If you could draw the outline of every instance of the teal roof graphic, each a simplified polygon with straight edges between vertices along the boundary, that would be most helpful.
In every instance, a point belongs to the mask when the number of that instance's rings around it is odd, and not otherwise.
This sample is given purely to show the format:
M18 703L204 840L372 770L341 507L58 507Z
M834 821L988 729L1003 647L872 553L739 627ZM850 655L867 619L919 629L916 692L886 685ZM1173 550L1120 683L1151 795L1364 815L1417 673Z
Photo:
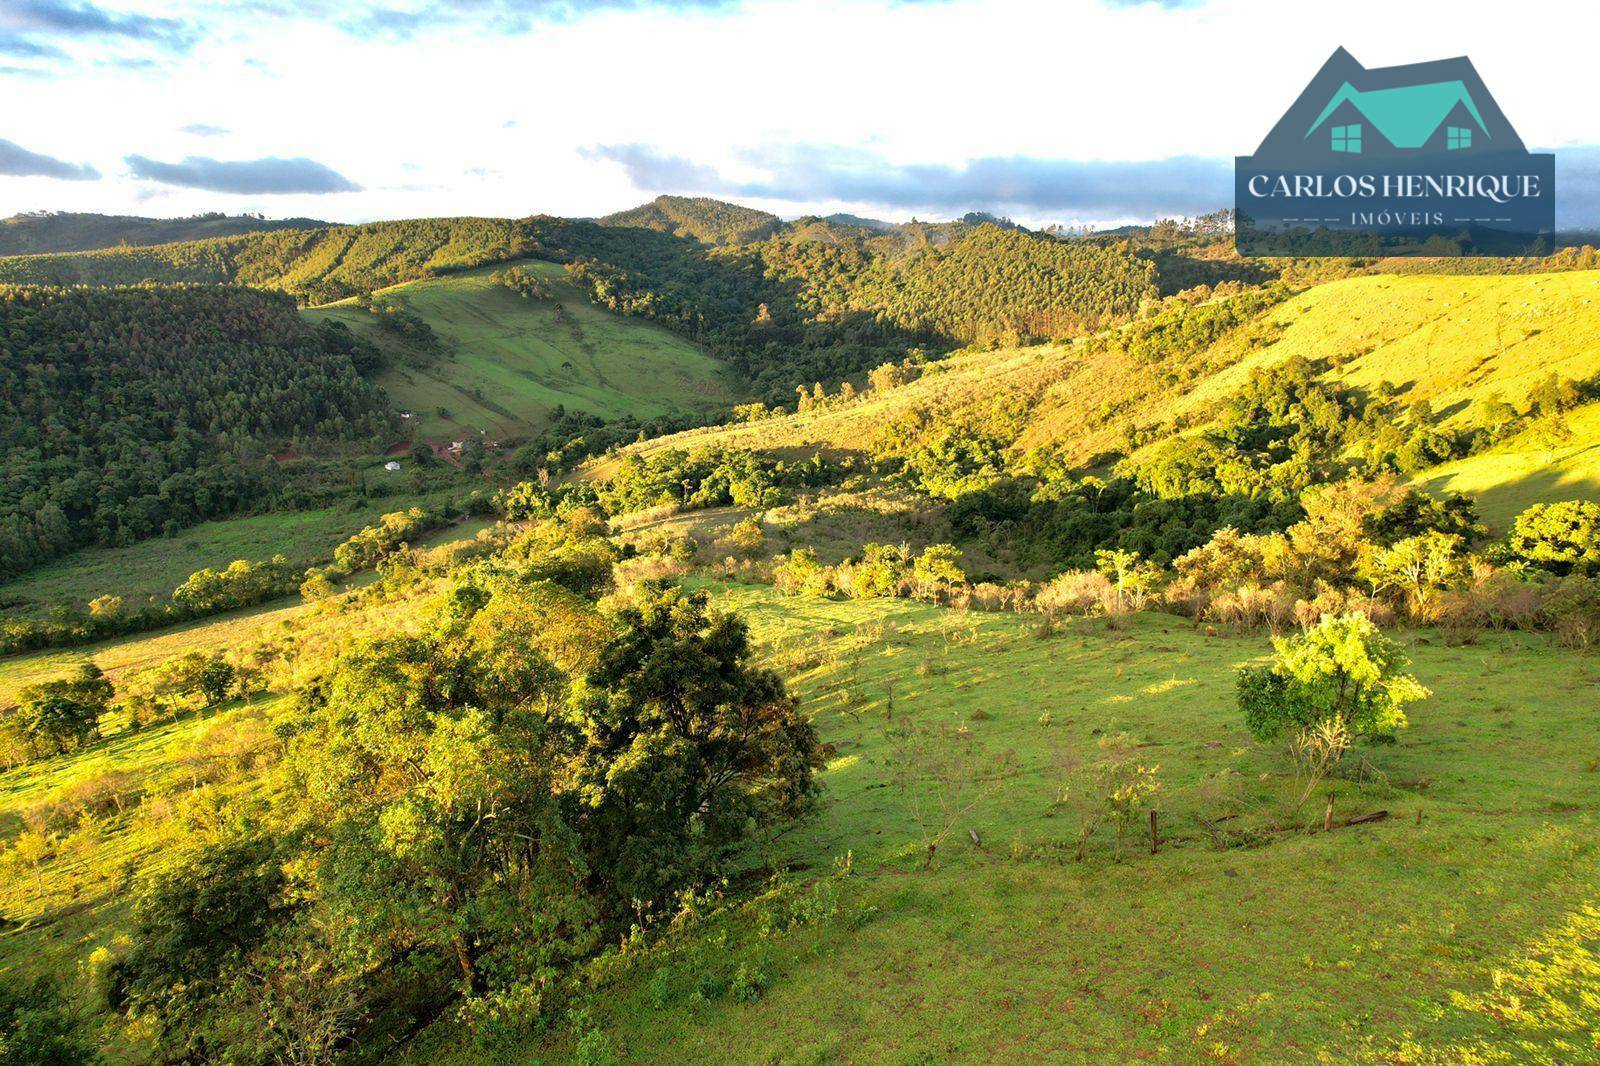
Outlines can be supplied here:
M1458 106L1463 107L1487 139L1491 135L1466 85L1459 80L1362 91L1346 81L1328 102L1306 133L1309 138L1347 101L1368 120L1396 149L1421 149Z
M1269 160L1313 166L1329 164L1335 157L1352 163L1436 153L1443 156L1527 154L1523 143L1469 60L1461 57L1383 68L1366 69L1342 47L1332 54L1262 141L1253 158L1260 164Z

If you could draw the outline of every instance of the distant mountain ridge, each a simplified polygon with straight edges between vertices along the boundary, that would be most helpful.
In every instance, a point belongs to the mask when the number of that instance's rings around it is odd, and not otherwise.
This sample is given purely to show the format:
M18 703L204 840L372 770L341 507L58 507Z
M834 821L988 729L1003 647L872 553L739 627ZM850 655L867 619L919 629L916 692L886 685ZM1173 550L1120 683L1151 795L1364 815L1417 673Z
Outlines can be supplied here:
M311 229L326 226L326 222L308 218L267 219L251 215L230 216L217 212L177 218L163 218L67 212L34 212L0 219L0 255L47 254L98 250L123 246L138 247L288 229Z

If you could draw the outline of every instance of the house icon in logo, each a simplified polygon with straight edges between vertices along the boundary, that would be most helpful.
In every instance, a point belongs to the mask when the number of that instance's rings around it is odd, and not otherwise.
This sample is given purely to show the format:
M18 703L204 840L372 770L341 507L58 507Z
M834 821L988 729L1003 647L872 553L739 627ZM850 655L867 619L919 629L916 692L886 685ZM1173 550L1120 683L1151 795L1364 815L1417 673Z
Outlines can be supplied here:
M1252 154L1236 159L1236 242L1241 253L1259 255L1535 254L1554 238L1553 155L1529 153L1468 58L1462 57L1368 70L1341 47L1332 54Z
M1404 151L1484 151L1494 140L1464 81L1457 80L1361 91L1346 81L1323 109L1305 136L1323 136L1330 151L1352 154L1384 155Z
M1254 158L1328 159L1332 155L1382 159L1423 154L1526 152L1526 148L1497 105L1469 59L1464 57L1386 68L1366 69L1343 47L1336 50L1259 147Z

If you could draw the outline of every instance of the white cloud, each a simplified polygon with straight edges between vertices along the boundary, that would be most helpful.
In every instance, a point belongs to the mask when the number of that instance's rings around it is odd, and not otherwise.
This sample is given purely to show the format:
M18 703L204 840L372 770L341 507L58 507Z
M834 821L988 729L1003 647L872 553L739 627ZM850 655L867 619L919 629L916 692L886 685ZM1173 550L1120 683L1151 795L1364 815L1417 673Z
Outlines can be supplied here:
M366 191L332 198L163 188L156 203L167 213L219 209L364 218L433 214L604 214L670 188L636 186L628 169L585 148L630 144L687 161L780 213L849 209L905 217L903 183L919 173L983 178L974 161L1015 159L1067 173L1107 173L1104 166L1249 153L1335 46L1344 45L1368 67L1468 54L1527 144L1600 144L1600 118L1589 105L1589 41L1580 33L1554 31L1592 23L1591 0L1526 0L1515 13L1436 0L1351 0L1308 21L1304 7L1275 0L1214 0L1176 5L1075 0L958 0L910 5L893 0L745 1L739 4L568 3L557 17L512 17L549 8L516 0L392 4L410 18L407 33L350 34L348 5L285 4L275 16L266 2L236 12L215 3L102 2L113 14L169 17L199 29L189 50L163 54L150 71L75 64L44 80L0 74L0 92L29 100L0 119L0 137L97 167L107 178L98 184L0 177L0 214L42 207L131 211L156 189L126 175L125 156L180 160L195 146L181 127L198 111L227 129L230 159L307 158L361 181ZM882 161L883 177L901 181L889 203L855 200L871 182L835 182L804 203L793 186L758 185L771 175L752 154L784 146L838 145ZM1040 207L1027 221L1116 221L1104 196Z

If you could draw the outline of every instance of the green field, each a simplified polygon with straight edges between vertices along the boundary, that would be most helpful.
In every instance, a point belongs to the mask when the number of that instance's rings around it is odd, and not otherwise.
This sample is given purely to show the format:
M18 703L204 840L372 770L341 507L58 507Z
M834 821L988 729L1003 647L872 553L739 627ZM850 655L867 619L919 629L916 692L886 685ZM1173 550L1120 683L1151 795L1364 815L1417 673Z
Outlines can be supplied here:
M630 416L642 419L715 409L733 402L739 393L718 362L683 338L642 320L625 318L594 307L555 264L529 262L518 264L549 279L558 298L549 301L525 298L491 279L498 268L487 268L379 290L380 299L400 302L426 320L444 344L445 355L420 366L411 361L387 369L378 379L398 408L412 411L422 438L454 438L481 431L492 438L526 435L544 428L557 405L609 419ZM348 301L306 311L314 319L335 318L371 334L378 334L371 315Z
M1428 632L1407 638L1419 678L1434 690L1396 746L1359 748L1335 790L1335 830L1321 832L1322 791L1303 831L1272 831L1296 786L1283 752L1251 741L1232 703L1233 669L1269 650L1265 637L1208 635L1180 619L1145 615L1121 631L1084 619L1042 639L1018 616L967 614L900 602L785 601L766 589L734 586L721 601L742 613L835 745L818 814L761 854L792 871L766 894L689 933L609 964L588 1007L597 1042L633 1062L1119 1060L1150 1057L1184 1061L1559 1061L1580 1062L1596 1053L1593 1007L1600 992L1600 745L1593 728L1600 659L1553 650L1541 637L1492 636L1470 647L1445 647ZM917 870L918 831L894 782L894 751L884 732L892 721L946 722L988 757L1008 753L1016 760L956 828L930 871ZM1107 731L1128 731L1160 771L1161 853L1150 855L1140 830L1117 861L1106 829L1097 832L1084 862L1073 861L1078 807L1056 799ZM475 1058L450 1026L438 1026L413 1054L414 1061ZM742 965L766 990L750 1003L723 992ZM567 1061L574 1046L560 1040L541 1049L548 1061ZM1386 821L1345 827L1348 818L1381 810ZM795 899L826 903L794 922ZM829 872L848 855L852 874L837 880Z
M383 514L419 506L426 508L447 501L452 493L433 493L421 496L404 493L361 501L354 507L346 505L301 512L279 512L207 522L186 529L171 537L150 539L127 547L86 549L39 568L14 581L0 585L0 602L8 612L28 613L60 604L79 608L100 595L121 595L130 606L149 600L165 600L172 590L200 568L223 568L236 559L263 560L280 553L294 563L309 564L330 558L336 545Z
M1496 533L1505 530L1516 515L1533 504L1568 499L1600 499L1600 404L1591 404L1570 412L1565 419L1572 436L1563 442L1536 440L1537 432L1526 432L1487 453L1445 464L1422 473L1416 483L1433 493L1460 491L1477 498L1483 518Z
M1159 1050L1176 1061L1282 1062L1327 1054L1335 1061L1551 1061L1518 1048L1594 1050L1581 1005L1599 995L1600 749L1593 726L1600 659L1553 649L1542 635L1485 635L1473 646L1446 647L1428 630L1403 637L1433 698L1416 706L1397 746L1360 748L1334 782L1336 829L1321 832L1321 791L1302 831L1281 829L1298 785L1281 750L1251 742L1232 704L1232 671L1269 650L1265 636L1214 634L1174 616L1140 615L1118 628L1084 618L1042 635L1028 617L949 610L905 601L786 600L764 586L713 586L720 603L747 618L763 658L783 671L833 749L818 810L789 834L753 848L748 862L788 870L766 886L736 879L735 906L650 946L602 960L582 1007L591 1042L638 1062L1067 1059L1115 1059ZM158 822L141 806L63 840L42 881L17 872L0 900L23 925L0 938L0 968L68 974L126 921L124 880L162 860ZM0 829L10 841L31 811L83 778L135 773L155 798L200 760L205 720L190 719L0 776ZM982 794L926 869L886 726L945 722L975 754ZM1160 854L1149 855L1140 828L1118 859L1104 827L1074 862L1081 775L1102 735L1124 730L1160 770ZM312 661L346 639L353 618L272 609L86 650L113 673L187 649L239 648L289 636ZM411 1052L414 1061L490 1060L447 1020L427 1032ZM10 683L69 659L43 656L6 662ZM575 1052L567 1029L531 1057L566 1062ZM1381 810L1386 821L1346 827L1349 817ZM726 992L741 968L756 992Z

